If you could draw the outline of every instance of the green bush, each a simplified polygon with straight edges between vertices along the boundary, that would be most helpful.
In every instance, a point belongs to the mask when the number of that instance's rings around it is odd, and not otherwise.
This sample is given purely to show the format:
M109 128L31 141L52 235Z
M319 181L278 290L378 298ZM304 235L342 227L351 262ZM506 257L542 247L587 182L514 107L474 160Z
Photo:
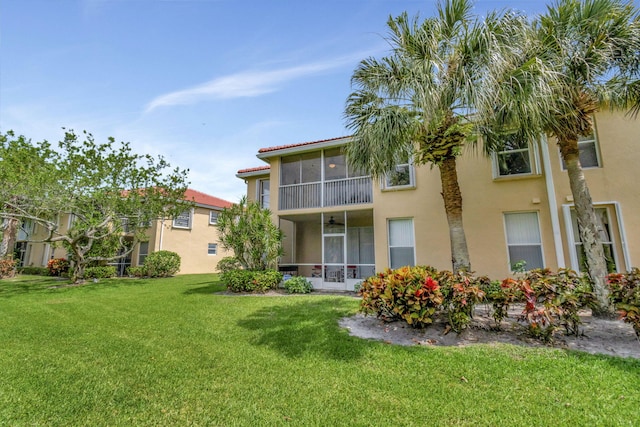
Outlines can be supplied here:
M49 274L49 270L47 267L26 266L22 267L18 267L16 271L20 274L31 275L41 275L45 276Z
M236 270L241 268L241 265L237 258L229 256L230 257L225 257L220 260L217 264L217 268L220 273L225 273L232 270Z
M305 278L301 276L294 276L284 282L284 287L288 293L302 293L300 294L309 293L312 291L313 287L311 282Z
M48 261L47 266L48 271L50 276L63 276L69 271L70 265L69 261L64 258L55 258Z
M167 277L175 275L180 269L181 258L177 253L165 250L160 250L162 251L153 252L145 258L144 266L146 274L146 276L155 278L156 277Z
M640 270L634 267L631 271L625 274L612 273L607 276L607 281L610 291L610 300L617 308L624 322L631 324L639 340L640 340Z
M226 284L228 289L233 292L266 292L267 290L276 288L282 280L282 274L274 270L255 271L245 270L231 270L221 274L221 280Z
M7 277L11 277L15 274L16 268L16 262L14 259L10 258L5 258L7 259L0 259L0 279Z
M139 278L147 276L146 272L146 268L143 266L131 266L127 268L127 275Z
M423 327L433 322L435 314L445 300L438 282L433 278L438 276L438 271L432 267L417 266L415 267L404 267L394 270L387 269L383 272L369 278L363 282L359 290L359 294L362 298L360 310L367 314L374 314L386 320L403 320L413 327Z
M116 276L116 266L96 266L94 267L88 267L85 269L84 276L85 279L91 279L110 278Z

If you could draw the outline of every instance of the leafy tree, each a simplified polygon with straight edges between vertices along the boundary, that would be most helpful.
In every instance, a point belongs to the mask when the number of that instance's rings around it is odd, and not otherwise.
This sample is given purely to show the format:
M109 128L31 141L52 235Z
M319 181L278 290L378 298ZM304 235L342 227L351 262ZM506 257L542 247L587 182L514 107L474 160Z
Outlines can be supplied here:
M348 127L354 131L353 142L344 149L349 162L356 167L369 172L375 177L383 175L409 156L415 164L429 164L439 169L445 210L449 226L453 270L471 269L462 216L462 197L458 182L456 161L466 143L477 139L482 124L495 114L495 101L508 93L503 87L505 81L529 80L537 65L535 61L521 61L528 44L530 28L526 17L508 11L490 14L482 21L473 17L471 0L448 0L438 3L436 16L420 22L418 17L410 19L406 13L388 20L390 34L387 39L392 49L389 55L381 59L369 58L361 62L352 76L352 84L356 89L348 98L345 113ZM510 114L526 116L530 112L515 110ZM543 90L530 96L545 96Z
M96 143L93 136L85 131L80 137L72 131L67 131L56 152L46 142L35 144L9 133L3 136L3 149L8 155L0 159L9 190L0 193L0 216L8 219L33 220L48 232L43 241L63 245L67 250L73 263L72 281L77 282L83 280L85 267L90 263L111 261L127 255L154 220L164 216L173 216L189 206L182 201L186 187L186 170L172 169L164 159L133 153L129 143L116 144L113 138L102 144ZM4 167L14 159L24 159L33 153L37 161L23 165L14 165L5 172ZM60 227L58 217L62 214L71 215L71 227L67 230ZM44 165L45 172L31 171L33 163Z
M5 134L0 134L0 187L0 221L3 233L0 248L0 259L11 254L15 245L20 220L25 212L20 211L21 202L37 191L47 192L55 182L55 164L58 159L58 155L46 141L34 144L23 136L17 136L10 131Z
M558 0L548 7L546 13L534 22L539 48L535 58L545 64L551 72L540 76L550 82L554 93L549 99L555 102L530 106L538 109L540 113L534 117L542 120L522 125L542 131L556 139L563 160L565 164L574 201L580 237L585 253L588 273L593 283L599 306L597 312L612 314L614 309L609 301L607 288L604 279L608 272L600 235L603 227L595 213L589 190L579 159L578 141L580 137L589 136L594 132L593 114L604 108L622 110L631 108L640 101L636 77L638 72L640 47L639 38L638 11L630 1L618 0ZM516 95L514 102L522 102ZM524 85L524 90L531 89Z
M219 241L226 250L233 250L235 257L244 269L251 270L264 270L276 267L277 261L283 252L282 246L283 232L273 223L269 209L263 209L257 201L250 202L243 196L239 203L223 210L218 217L217 225L219 232Z

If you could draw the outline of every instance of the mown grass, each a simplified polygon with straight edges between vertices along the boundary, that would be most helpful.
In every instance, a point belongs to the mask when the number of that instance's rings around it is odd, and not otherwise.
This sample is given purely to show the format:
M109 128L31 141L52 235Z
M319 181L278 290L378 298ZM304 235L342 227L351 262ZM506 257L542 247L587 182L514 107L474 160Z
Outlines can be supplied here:
M60 287L64 282L49 278L27 277L0 281L0 425L93 426L158 426L163 425L261 426L300 425L423 426L638 425L640 418L640 361L549 349L535 349L504 345L445 348L403 347L352 337L338 326L338 320L357 311L358 300L337 296L297 296L265 297L216 295L223 288L214 275L195 275L153 280L112 279L77 287Z

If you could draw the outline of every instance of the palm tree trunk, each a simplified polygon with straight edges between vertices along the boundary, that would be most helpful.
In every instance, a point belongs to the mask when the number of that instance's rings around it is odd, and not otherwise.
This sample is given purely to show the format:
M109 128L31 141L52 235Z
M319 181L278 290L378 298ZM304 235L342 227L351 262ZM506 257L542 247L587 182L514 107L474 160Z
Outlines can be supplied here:
M559 143L566 166L574 202L580 237L585 254L588 274L592 282L598 306L594 311L595 315L606 317L614 316L615 310L609 300L609 292L605 282L607 273L606 261L600 236L602 225L596 214L585 178L579 160L579 153L576 139L572 141L560 141Z
M451 247L452 265L454 273L460 270L470 271L471 267L467 244L463 225L462 212L462 198L458 182L455 157L449 157L442 162L439 166L442 186L442 193L449 229Z

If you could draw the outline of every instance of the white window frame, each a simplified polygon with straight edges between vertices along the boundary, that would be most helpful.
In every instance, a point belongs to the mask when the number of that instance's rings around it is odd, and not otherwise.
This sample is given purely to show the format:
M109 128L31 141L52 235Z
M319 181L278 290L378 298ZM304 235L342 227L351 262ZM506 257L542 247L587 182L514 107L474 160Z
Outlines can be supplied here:
M609 219L609 224L611 224L611 210L612 208L616 216L618 228L610 230L611 238L611 242L613 249L614 262L616 263L616 269L619 271L623 270L620 265L617 250L616 238L620 237L620 245L622 248L623 254L622 254L626 269L631 269L631 262L627 240L620 203L615 201L609 201L607 202L599 202L593 203L594 208L605 208ZM567 241L569 248L569 255L571 267L575 272L580 272L580 268L576 248L576 237L573 232L572 213L572 209L576 209L574 204L564 204L562 207L567 237Z
M405 248L412 247L413 251L413 266L417 265L416 264L416 250L415 227L414 218L387 218L387 239L388 264L390 268L392 266L391 257L391 248ZM411 225L411 232L412 246L391 246L391 223L394 221L410 221Z
M270 178L259 178L256 183L256 198L262 208L268 209L270 208ZM264 190L265 186L264 185L265 181L269 183L267 187L269 190L269 201L265 207L264 198L265 195Z
M184 229L190 229L192 228L193 216L193 209L189 209L184 211L175 217L172 221L172 226L173 228ZM179 218L179 217L184 216L185 213L188 213L189 219L188 217L188 222L187 226L176 224L176 220L180 219Z
M406 163L400 163L395 166L395 171L391 173L396 173L400 172L399 168L407 168L409 173L409 184L401 185L392 185L390 182L390 173L386 173L382 179L382 189L387 191L391 190L416 189L415 176L415 170L414 166L412 162L408 162Z
M546 268L546 262L542 234L542 230L540 222L540 216L538 211L512 211L508 212L503 212L503 220L505 240L507 251L507 259L510 273L514 273L514 265L522 260L511 260L510 247L515 246L530 246L539 245L542 262L541 268ZM540 238L540 242L514 244L510 244L507 225L507 215L517 215L519 214L535 214L538 232ZM530 270L538 267L525 266L526 270Z
M216 243L208 243L207 251L207 255L212 256L216 256L218 251L218 244Z
M514 150L503 150L491 152L493 179L504 179L522 177L527 177L540 175L540 157L538 147L538 140L528 142L526 148L521 148ZM499 155L516 152L523 152L528 151L529 163L531 168L531 172L521 173L500 174L499 160Z
M216 225L218 222L218 217L220 212L215 210L211 210L210 212L209 210L209 224L212 225Z
M599 146L599 139L596 127L594 121L593 132L591 137L580 137L578 141L578 149L580 150L581 145L589 144L593 143L597 164L596 166L583 166L581 160L581 165L582 169L596 169L602 167L602 163ZM560 159L561 170L566 171L567 169L560 150L558 150L558 154Z

